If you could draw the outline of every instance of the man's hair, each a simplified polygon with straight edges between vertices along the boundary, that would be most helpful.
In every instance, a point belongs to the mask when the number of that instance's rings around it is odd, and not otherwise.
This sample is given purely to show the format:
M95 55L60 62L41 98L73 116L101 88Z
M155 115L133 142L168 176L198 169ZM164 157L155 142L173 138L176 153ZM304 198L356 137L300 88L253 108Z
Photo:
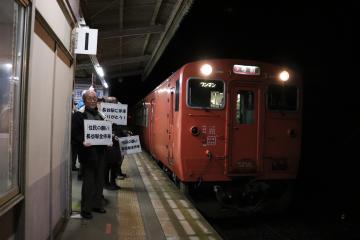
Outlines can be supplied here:
M97 93L93 90L87 90L83 93L82 98L85 103L86 98L90 93L94 92L95 94Z
M118 103L118 101L116 97L110 96L108 97L107 97L105 102L110 103Z

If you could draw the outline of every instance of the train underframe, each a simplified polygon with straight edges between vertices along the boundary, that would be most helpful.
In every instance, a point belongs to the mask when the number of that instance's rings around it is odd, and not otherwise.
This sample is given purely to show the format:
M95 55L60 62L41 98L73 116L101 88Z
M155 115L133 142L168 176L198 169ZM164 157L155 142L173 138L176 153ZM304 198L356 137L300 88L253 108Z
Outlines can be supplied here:
M200 179L196 182L183 182L168 168L159 161L157 161L158 164L169 177L176 185L183 194L188 197L193 199L200 195L211 192L217 203L222 209L227 209L231 211L235 211L239 214L243 215L268 214L277 214L285 212L290 206L294 189L294 180L265 180L248 177L237 177L232 179L232 181L222 182L205 182Z

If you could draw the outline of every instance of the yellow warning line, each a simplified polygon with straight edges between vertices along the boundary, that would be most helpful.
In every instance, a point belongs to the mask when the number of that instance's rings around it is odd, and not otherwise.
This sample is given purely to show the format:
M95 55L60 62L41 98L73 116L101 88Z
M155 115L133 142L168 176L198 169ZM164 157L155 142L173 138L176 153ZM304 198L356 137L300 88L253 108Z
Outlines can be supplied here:
M139 201L137 197L136 191L130 177L123 180L117 180L118 185L121 186L121 190L118 191L117 198L119 210L118 211L117 216L119 224L118 233L119 239L124 240L139 240L146 239L144 228L139 205ZM125 173L128 172L128 160L125 156L122 167Z

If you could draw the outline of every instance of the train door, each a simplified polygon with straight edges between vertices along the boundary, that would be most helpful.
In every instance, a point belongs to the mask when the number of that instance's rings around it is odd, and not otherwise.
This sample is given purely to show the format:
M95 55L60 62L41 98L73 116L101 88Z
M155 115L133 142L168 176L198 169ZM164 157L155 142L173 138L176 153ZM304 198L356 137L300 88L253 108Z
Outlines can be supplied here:
M168 136L168 160L169 166L173 166L173 128L174 110L174 89L173 87L170 91L169 107L168 124L168 132L167 130Z
M236 176L240 174L247 174L252 175L257 172L259 159L259 141L260 143L259 134L259 89L254 86L236 84L231 86L230 87L230 119L229 140L229 158L226 167L227 174L230 176Z

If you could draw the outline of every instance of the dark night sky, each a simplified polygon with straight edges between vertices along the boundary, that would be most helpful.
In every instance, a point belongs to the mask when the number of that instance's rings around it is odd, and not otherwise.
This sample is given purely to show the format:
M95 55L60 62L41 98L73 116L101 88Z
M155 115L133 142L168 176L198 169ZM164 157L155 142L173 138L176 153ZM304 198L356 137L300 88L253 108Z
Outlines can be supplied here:
M358 180L355 161L360 159L358 151L359 147L359 116L360 103L355 85L359 77L355 73L354 41L355 23L354 9L350 6L342 8L324 7L281 7L249 6L239 3L244 1L215 1L195 0L193 6L185 17L174 37L148 79L143 83L137 78L127 79L121 84L113 82L112 94L117 95L120 101L132 105L185 63L200 59L220 57L258 60L288 66L299 72L304 79L303 132L302 160L299 177L304 200L310 202L316 199L320 205L325 200L337 208L355 205L355 201L360 201L359 190L351 186Z

